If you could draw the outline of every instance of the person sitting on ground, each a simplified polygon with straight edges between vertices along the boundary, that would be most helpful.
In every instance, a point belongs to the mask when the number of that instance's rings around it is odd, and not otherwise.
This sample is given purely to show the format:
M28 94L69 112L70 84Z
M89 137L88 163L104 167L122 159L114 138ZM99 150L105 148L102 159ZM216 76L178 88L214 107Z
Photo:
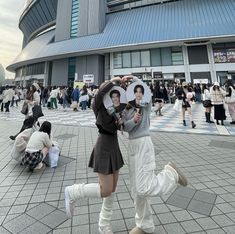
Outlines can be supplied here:
M49 149L53 146L53 144L51 138L51 123L47 121L44 121L39 130L33 133L27 145L24 156L22 158L22 164L28 167L31 172L35 169L43 169L45 168L45 164L43 164L43 161L48 154Z
M29 117L29 119L27 119L28 123L27 128L20 133L18 135L15 139L15 141L13 147L11 151L11 157L17 161L20 162L22 157L24 156L27 145L28 142L30 138L35 130L34 125L34 121L33 117Z

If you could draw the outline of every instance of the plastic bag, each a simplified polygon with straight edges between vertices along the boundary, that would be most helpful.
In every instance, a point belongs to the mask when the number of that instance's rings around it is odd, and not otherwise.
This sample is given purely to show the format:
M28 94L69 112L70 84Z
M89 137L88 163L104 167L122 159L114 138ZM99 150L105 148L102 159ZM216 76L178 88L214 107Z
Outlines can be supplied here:
M48 166L52 168L57 167L60 153L60 150L58 146L52 146L49 150L48 155L44 160L44 161Z
M173 107L174 110L180 112L182 111L182 100L176 99L175 103Z

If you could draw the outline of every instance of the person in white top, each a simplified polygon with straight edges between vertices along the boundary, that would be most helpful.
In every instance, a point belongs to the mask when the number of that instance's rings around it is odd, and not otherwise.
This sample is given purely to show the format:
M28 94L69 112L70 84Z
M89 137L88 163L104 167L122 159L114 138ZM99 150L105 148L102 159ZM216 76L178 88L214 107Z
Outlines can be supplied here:
M211 95L209 90L209 86L207 84L203 84L202 87L202 93L203 105L205 109L205 115L207 124L208 123L213 123L215 122L211 121L211 109L213 105L212 106L211 99Z
M28 142L31 136L35 130L33 127L34 122L32 121L30 126L18 135L15 140L14 144L12 148L11 153L10 153L12 158L19 162L23 156L24 156L27 145Z
M50 108L53 109L53 103L56 109L58 108L57 105L57 97L59 93L57 88L54 86L52 91L50 93L50 99L49 97L50 101Z
M218 82L215 82L213 86L210 88L211 100L212 104L214 107L214 119L216 120L216 124L219 125L219 120L221 121L221 125L224 125L224 120L226 120L226 117L224 105L224 100L226 95L226 91L221 88Z
M12 100L15 94L15 91L7 85L6 88L6 89L3 93L3 99L2 103L3 102L5 106L5 112L9 112L9 107Z
M45 164L42 163L45 158L48 154L49 150L53 145L51 138L51 123L47 121L44 121L39 130L33 133L27 145L25 152L25 154L22 158L22 164L28 167L31 172L35 169L41 169L45 168Z

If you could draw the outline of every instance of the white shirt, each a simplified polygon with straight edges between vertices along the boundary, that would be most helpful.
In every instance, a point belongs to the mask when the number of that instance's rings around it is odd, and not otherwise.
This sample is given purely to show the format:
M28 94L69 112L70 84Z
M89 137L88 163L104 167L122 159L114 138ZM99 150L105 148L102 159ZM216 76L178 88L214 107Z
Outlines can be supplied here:
M15 95L15 91L12 89L7 89L9 90L5 90L3 94L3 103L7 103L7 102L12 100L13 96Z
M49 148L53 147L52 146L52 142L47 133L43 132L41 132L37 131L33 133L27 145L26 150L28 152L36 152L41 150L46 147Z
M58 92L58 91L59 90L56 89L52 90L50 94L50 98L57 98Z

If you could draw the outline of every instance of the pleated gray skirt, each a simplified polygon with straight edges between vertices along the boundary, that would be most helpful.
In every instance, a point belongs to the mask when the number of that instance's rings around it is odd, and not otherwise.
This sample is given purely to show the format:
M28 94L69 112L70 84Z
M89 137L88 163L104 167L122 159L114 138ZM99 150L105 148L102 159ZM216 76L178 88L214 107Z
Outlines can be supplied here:
M91 156L90 155L89 167L93 168L93 171L98 173L105 174L105 175L112 174L120 169L124 164L123 158L119 147L118 140L118 136L116 135L99 134L97 141L93 149Z

